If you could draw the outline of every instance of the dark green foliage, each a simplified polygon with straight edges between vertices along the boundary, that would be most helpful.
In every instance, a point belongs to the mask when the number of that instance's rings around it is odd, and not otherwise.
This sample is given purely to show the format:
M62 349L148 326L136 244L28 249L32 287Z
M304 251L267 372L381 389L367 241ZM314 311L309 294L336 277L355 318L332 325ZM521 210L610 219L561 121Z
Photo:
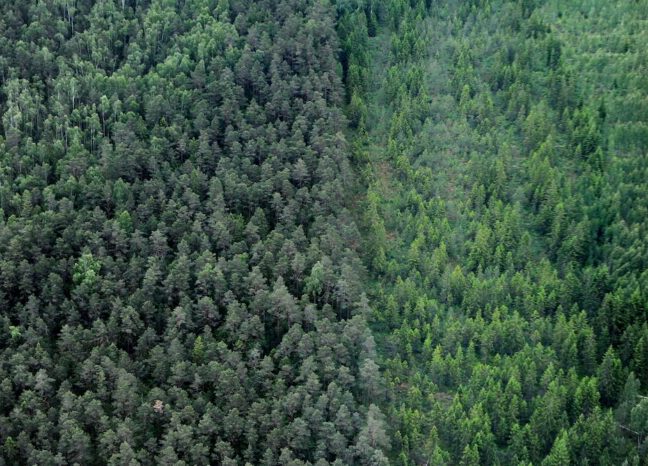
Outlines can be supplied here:
M363 268L358 257L359 234L348 211L353 180L345 137L344 88L338 69L334 7L320 1L146 1L118 0L3 2L0 47L2 131L0 154L0 464L376 464L389 444L381 412L369 403L382 392L372 339L363 316L369 312L362 288ZM353 27L342 45L349 50L376 25L378 12L369 7L365 29ZM363 80L367 61L355 54L346 76L350 87ZM349 21L366 16L352 10Z

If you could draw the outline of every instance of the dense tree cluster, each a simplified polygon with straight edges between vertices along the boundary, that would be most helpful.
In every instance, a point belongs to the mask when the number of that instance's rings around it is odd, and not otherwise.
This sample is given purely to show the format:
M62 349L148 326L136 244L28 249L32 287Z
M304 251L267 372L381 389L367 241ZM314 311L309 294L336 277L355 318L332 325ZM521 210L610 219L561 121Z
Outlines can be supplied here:
M648 3L634 0L39 0L0 2L0 398L0 464L79 465L482 465L648 465L648 29Z
M363 212L367 234L368 263L376 279L374 320L377 340L384 349L383 365L390 394L385 404L393 424L392 458L396 464L547 464L637 464L648 460L647 412L648 367L646 363L648 331L647 166L646 25L646 2L585 0L576 2L487 0L467 2L391 1L377 14L384 25L376 37L354 43L368 56L367 79L349 104L359 126L355 158L364 163L368 192ZM366 29L367 16L355 30Z
M324 0L43 0L2 3L0 50L2 137L0 141L0 464L174 464L380 464L386 461L382 451L388 446L383 415L374 404L381 387L375 345L364 318L370 311L362 289L363 269L357 251L361 241L348 207L353 181L342 106L345 98L335 21L336 9Z

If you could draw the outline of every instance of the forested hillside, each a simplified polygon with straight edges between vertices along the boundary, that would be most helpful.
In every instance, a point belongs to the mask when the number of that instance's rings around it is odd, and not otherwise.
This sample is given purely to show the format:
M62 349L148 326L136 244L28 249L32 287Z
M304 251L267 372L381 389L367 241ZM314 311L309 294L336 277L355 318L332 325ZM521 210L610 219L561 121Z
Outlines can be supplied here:
M648 0L621 0L0 0L0 439L0 465L293 465L645 465L648 457Z
M360 237L347 208L353 179L342 111L344 92L335 26L336 12L328 2L304 0L2 1L0 52L2 131L0 156L0 464L196 465L203 464L380 464L388 442L380 409L370 403L379 379L374 343L363 316L369 311L362 287L363 268L357 253Z
M392 458L395 464L547 464L646 464L648 453L648 385L648 305L647 196L648 107L647 88L648 3L640 1L539 1L405 2L393 0L375 15L384 26L350 47L363 50L365 80L354 88L349 110L358 129L356 152L369 187L364 212L369 265L375 280L373 320L389 392L385 405L392 423Z

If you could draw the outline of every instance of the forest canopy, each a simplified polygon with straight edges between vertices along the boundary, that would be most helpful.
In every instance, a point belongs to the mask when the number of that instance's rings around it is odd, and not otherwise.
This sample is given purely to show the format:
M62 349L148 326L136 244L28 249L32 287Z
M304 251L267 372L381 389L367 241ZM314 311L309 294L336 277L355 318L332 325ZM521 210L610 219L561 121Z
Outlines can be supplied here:
M0 465L483 465L648 465L648 141L648 2L641 0L37 0L0 2L0 416Z

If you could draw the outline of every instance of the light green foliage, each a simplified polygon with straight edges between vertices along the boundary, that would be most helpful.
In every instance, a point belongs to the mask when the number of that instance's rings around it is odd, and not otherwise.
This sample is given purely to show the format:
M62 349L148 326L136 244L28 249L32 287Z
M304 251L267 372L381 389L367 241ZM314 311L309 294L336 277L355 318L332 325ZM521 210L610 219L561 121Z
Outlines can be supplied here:
M488 1L432 3L428 10L416 2L388 2L388 20L369 45L371 70L364 101L368 110L366 132L357 136L368 159L365 219L370 266L375 278L375 330L386 343L382 361L390 393L387 409L394 425L393 461L398 464L429 464L431 457L453 464L618 464L635 457L637 437L615 424L610 410L623 398L623 384L629 369L645 375L645 292L635 292L635 284L646 284L644 270L646 220L637 216L645 203L645 151L638 128L645 123L647 101L640 81L646 51L629 45L645 40L646 6L630 2ZM622 401L624 422L630 423L632 409L639 409L637 399ZM421 441L433 431L439 433L437 442ZM384 251L385 260L375 261L378 250ZM634 194L621 202L621 191ZM639 99L631 104L628 93Z
M73 280L75 284L82 284L87 286L91 286L95 284L98 278L98 275L101 268L101 263L97 260L94 257L90 252L84 252L74 266L73 273Z

